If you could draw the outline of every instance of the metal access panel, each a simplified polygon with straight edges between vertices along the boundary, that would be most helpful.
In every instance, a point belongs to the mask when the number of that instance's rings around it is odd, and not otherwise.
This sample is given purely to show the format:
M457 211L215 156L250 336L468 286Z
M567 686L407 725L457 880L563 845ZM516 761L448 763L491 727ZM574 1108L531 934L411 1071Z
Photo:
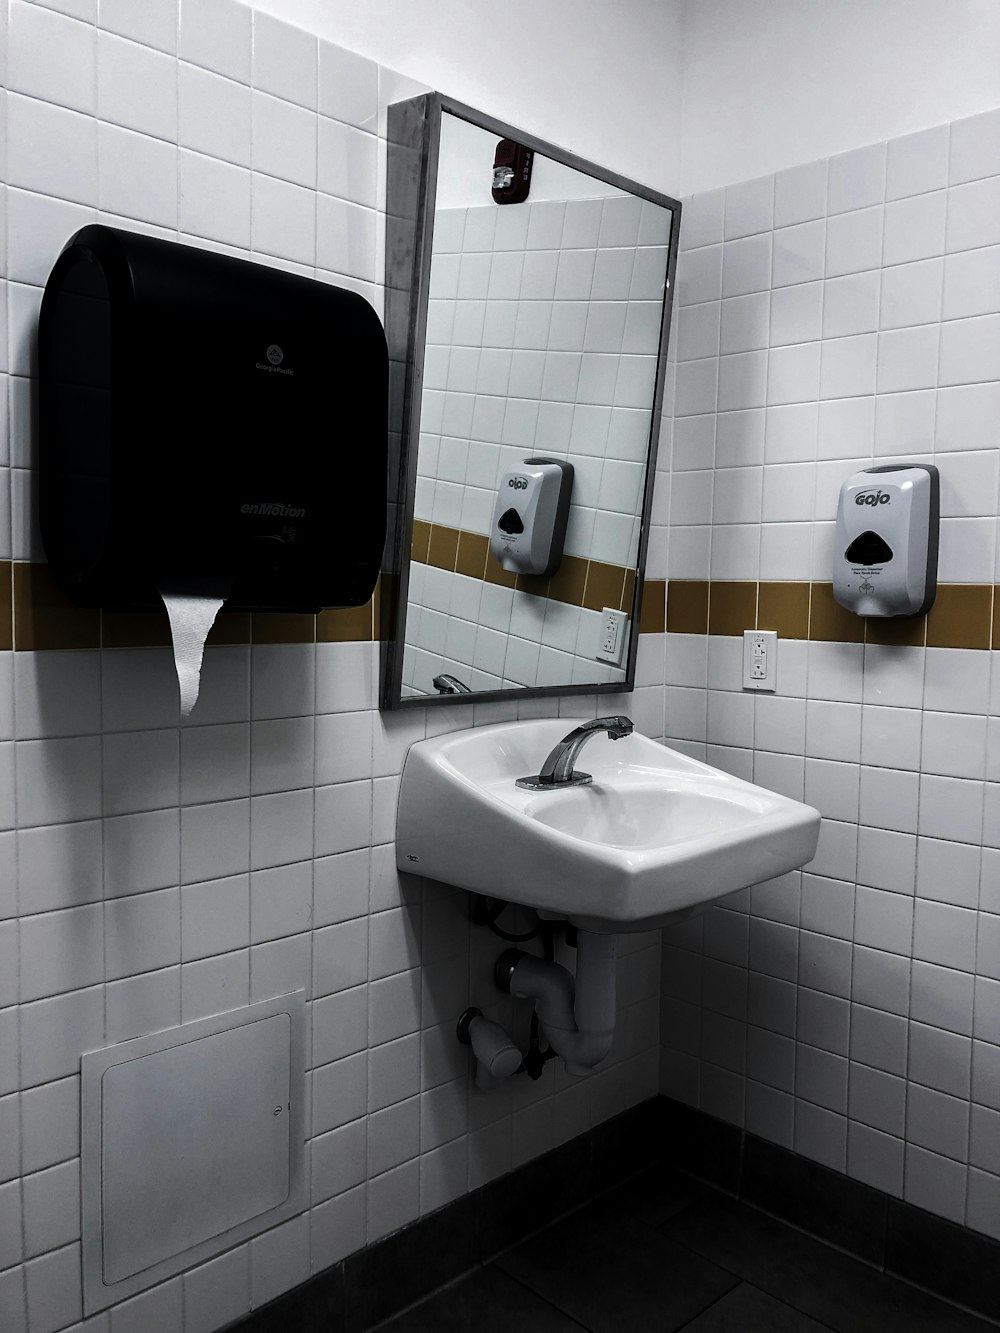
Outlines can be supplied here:
M147 1287L289 1217L305 1206L303 1165L304 995L300 992L85 1055L82 1061L82 1108L83 1260L86 1313L91 1313Z

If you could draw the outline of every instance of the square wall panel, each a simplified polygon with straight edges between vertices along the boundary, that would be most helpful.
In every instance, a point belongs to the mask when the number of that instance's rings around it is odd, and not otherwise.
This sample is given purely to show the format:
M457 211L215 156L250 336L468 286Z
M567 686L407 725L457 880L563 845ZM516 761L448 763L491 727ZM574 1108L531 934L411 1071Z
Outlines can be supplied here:
M301 992L83 1055L82 1074L84 1287L87 1313L104 1308L292 1216L303 1208L304 996Z

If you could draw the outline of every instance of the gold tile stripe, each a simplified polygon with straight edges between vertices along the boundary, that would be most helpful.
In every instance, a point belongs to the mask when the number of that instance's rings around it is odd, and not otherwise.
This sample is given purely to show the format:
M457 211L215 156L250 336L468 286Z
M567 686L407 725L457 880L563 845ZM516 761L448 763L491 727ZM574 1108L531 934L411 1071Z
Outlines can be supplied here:
M166 612L108 612L76 606L58 589L45 564L0 562L0 649L33 650L168 646L171 640ZM222 612L209 636L208 644L259 644L370 641L377 637L379 588L372 599L362 607L325 610L317 614Z
M693 634L738 635L747 629L774 629L783 637L830 642L988 649L1000 649L1000 584L940 584L932 610L924 616L878 619L857 617L834 601L831 583L670 580L662 593L659 581L647 580L640 626L643 632L668 632Z
M484 535L414 519L411 553L412 560L452 572L594 610L612 607L630 612L634 594L635 572L625 567L568 555L563 557L558 572L550 578L512 574L504 570L489 552L489 538Z
M640 632L737 635L750 628L775 629L782 637L824 641L1000 650L1000 584L941 584L931 613L922 617L864 620L845 611L834 601L830 583L672 580L646 580L640 619ZM0 650L63 650L170 645L166 613L118 613L78 607L57 589L45 564L0 562ZM380 588L363 607L325 610L314 616L285 613L222 613L212 631L208 644L310 643L371 641L378 638ZM630 609L635 575L619 567L566 556L557 575L548 580L512 579L491 562L502 580L527 591L595 609L614 604ZM487 578L485 537L460 532L454 544L454 569Z

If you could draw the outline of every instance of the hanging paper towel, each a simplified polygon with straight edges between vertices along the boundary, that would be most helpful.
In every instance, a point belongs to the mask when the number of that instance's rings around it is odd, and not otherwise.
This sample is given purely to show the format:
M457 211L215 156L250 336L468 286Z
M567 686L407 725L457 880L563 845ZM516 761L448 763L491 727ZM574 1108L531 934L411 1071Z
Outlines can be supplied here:
M209 633L231 590L232 580L180 579L157 586L170 622L174 658L180 692L180 712L183 719L188 718L198 700L204 648Z

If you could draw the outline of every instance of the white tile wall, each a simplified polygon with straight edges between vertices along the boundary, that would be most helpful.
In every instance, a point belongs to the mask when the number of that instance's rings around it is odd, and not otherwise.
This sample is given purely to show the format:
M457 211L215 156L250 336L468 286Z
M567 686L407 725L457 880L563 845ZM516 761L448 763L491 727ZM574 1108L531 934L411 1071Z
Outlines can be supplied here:
M619 1039L606 1071L580 1084L557 1074L486 1103L469 1085L467 1053L453 1039L454 1018L475 994L492 1005L492 944L470 934L465 896L420 883L400 884L392 862L394 802L406 746L428 728L424 713L386 719L375 713L376 646L369 644L212 648L206 653L202 698L191 722L180 728L168 653L159 650L0 654L0 1325L6 1333L82 1329L78 1189L80 1052L303 986L311 1000L310 1143L313 1206L298 1219L112 1310L109 1327L122 1333L157 1328L208 1333L358 1247L656 1091L658 939L637 936L622 958ZM4 439L0 476L6 496L10 460L18 477L13 543L4 499L0 556L31 556L31 329L43 282L60 247L77 227L95 218L284 266L359 290L381 309L382 109L400 86L400 76L229 0L64 0L50 4L10 0L5 225L3 294L10 319L1 375ZM643 694L653 734L662 732L662 639L641 656ZM434 728L494 720L479 710L432 718ZM577 699L571 712L594 713L595 699ZM108 1330L107 1316L84 1326Z
M697 756L816 805L825 818L817 858L804 872L755 889L664 935L662 1090L928 1209L1000 1238L1000 1160L983 1146L994 1133L1000 1057L1000 865L996 851L1000 796L996 719L1000 652L782 642L777 695L740 695L738 640L712 638L706 662L701 639L667 635L665 736ZM686 203L678 271L680 299L669 562L672 577L828 581L837 487L857 467L906 458L937 462L942 480L941 579L991 584L997 577L1000 276L1000 111L704 195Z

